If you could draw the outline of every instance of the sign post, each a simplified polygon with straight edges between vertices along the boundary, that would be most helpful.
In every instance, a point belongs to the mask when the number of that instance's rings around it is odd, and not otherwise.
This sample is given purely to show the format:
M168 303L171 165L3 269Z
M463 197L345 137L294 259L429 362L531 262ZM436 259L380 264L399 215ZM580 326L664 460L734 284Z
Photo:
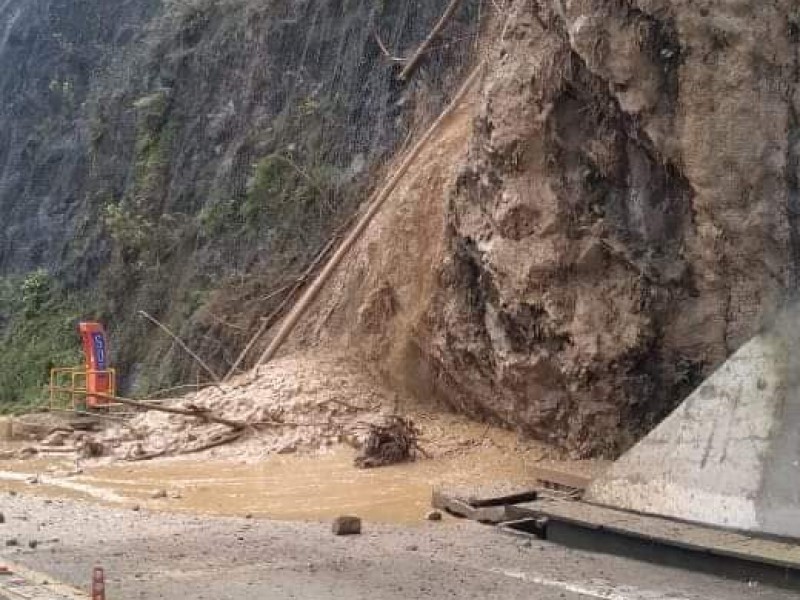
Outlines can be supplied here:
M87 392L86 401L88 408L95 408L110 404L109 399L92 394L109 394L113 393L111 378L109 372L109 362L107 337L102 324L95 322L80 322L79 327L85 359L86 381L86 388Z

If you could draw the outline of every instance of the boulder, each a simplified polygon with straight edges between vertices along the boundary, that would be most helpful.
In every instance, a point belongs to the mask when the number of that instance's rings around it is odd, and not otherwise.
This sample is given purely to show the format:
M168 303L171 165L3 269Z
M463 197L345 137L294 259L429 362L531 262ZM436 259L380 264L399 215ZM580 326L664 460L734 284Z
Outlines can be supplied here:
M361 533L362 525L361 519L359 517L351 516L340 516L333 521L332 530L334 535L340 536L347 535L357 535Z

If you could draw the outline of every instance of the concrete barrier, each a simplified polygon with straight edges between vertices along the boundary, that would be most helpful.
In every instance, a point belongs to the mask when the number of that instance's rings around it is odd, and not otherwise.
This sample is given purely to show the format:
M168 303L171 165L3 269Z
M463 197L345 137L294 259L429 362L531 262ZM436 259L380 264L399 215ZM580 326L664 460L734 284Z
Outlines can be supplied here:
M757 336L740 349L663 422L589 486L585 497L588 501L607 506L753 532L800 538L800 397L798 393L797 344L785 334L772 333Z

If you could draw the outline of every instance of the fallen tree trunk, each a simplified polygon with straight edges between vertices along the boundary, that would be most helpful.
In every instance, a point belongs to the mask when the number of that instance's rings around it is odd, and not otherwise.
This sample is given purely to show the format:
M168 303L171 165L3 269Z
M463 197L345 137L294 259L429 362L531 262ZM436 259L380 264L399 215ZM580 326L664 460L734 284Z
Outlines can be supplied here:
M287 295L277 308L267 317L263 320L261 325L237 358L223 379L223 382L227 382L230 378L234 376L239 367L254 346L269 329L277 318L283 311L301 287L305 284L309 277L335 244L339 234L337 232L320 252L305 271L298 277Z
M398 79L403 82L406 82L410 76L417 67L423 56L428 49L430 45L441 32L454 15L463 0L452 0L440 19L427 37L408 61L402 72L398 75Z
M159 405L151 403L138 401L117 396L93 392L92 395L101 397L114 402L143 409L163 412L173 414L188 416L214 423L222 424L238 430L246 428L249 423L242 421L236 421L220 417L204 409L188 409Z
M427 130L403 161L386 185L375 194L369 207L314 281L307 289L288 315L273 339L261 356L257 364L262 365L271 360L352 247L358 241L373 219L422 151L442 124L455 110L477 80L484 65L483 61L475 68L451 102Z

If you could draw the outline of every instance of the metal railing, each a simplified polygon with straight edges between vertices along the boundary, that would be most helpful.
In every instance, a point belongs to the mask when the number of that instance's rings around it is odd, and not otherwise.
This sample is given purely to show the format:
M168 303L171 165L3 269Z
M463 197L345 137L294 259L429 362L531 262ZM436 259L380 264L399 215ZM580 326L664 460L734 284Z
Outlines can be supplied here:
M50 369L49 402L51 409L82 410L87 407L87 396L92 396L92 392L88 388L88 381L90 375L107 375L109 382L109 389L103 395L116 396L116 370L112 368L101 370L89 370L79 367L62 367ZM112 406L114 403L103 401L102 406Z

